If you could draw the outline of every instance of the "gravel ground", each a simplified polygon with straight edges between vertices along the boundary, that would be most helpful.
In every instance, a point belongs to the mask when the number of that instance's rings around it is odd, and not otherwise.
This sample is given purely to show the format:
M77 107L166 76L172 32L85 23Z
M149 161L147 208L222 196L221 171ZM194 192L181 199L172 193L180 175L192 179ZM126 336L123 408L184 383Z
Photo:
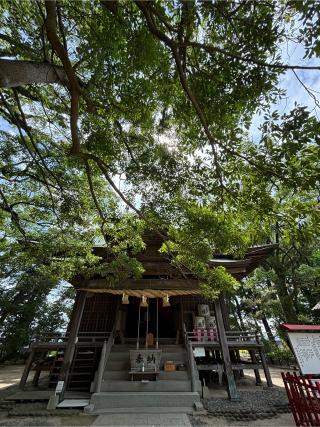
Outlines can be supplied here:
M232 420L228 418L219 417L215 417L211 415L203 416L199 416L189 417L191 424L195 427L222 427L226 426L261 427L294 427L295 425L293 418L291 414L282 414L275 418L260 420L261 419L248 421L249 420Z
M216 417L221 417L225 418L229 421L247 421L247 422L259 420L271 419L282 414L291 413L290 409L285 391L279 388L261 388L258 390L251 390L249 391L241 390L239 401L230 401L224 398L211 398L203 399L203 404L209 415Z

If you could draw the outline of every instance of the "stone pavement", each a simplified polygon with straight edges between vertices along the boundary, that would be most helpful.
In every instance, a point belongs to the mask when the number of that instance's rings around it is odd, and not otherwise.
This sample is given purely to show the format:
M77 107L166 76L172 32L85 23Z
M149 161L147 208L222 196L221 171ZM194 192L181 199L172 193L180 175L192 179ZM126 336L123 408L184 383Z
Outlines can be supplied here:
M131 414L107 414L98 416L96 420L90 425L95 426L153 426L157 427L164 426L186 426L191 427L191 424L187 415L179 413L159 414L152 414L148 413L144 414Z

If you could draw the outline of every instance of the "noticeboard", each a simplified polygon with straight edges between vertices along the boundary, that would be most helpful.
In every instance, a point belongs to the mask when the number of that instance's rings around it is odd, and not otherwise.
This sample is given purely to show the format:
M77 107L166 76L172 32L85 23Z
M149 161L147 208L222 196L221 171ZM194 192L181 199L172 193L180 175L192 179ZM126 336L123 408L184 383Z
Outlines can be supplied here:
M316 375L320 374L320 332L288 332L288 336L290 341L298 364L301 372L304 375L311 374Z

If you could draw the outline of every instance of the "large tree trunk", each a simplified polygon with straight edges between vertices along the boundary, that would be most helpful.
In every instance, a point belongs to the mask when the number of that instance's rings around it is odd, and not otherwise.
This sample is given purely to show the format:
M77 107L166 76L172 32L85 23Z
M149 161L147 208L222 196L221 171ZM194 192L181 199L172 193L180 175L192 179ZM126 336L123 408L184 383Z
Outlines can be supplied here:
M224 293L221 293L219 297L220 304L223 318L225 330L229 331L230 329L230 321L229 316L230 318L229 308L227 303L225 297Z
M68 85L68 80L63 67L53 65L45 62L41 63L29 61L10 60L4 59L0 59L0 87L8 88L33 84L43 84L56 83L64 85Z
M288 290L286 282L287 282L286 269L280 256L278 254L277 258L277 262L274 267L275 272L277 276L275 280L275 285L284 315L286 323L294 323L292 324L298 323L298 319L296 311L293 303L293 299Z
M278 295L284 315L285 319L286 322L295 324L298 323L298 318L296 313L294 307L291 295L288 292L286 285L286 283L281 280L279 280L277 284L276 282L276 287Z
M234 299L236 306L236 312L238 316L241 327L241 330L245 331L246 329L243 319L243 318L240 305L238 300L237 297L234 297Z
M274 263L274 269L277 276L275 281L275 285L278 297L279 298L286 322L294 324L298 322L297 314L294 307L293 300L292 296L289 294L288 289L286 284L287 280L286 273L286 268L284 264L284 259L281 257L280 248L278 247L275 254ZM279 225L280 224L276 223L276 235L275 233L276 243L279 245L280 243L280 232Z
M275 344L275 338L273 334L269 324L267 318L263 315L261 320L263 324L268 337L270 341L274 342Z

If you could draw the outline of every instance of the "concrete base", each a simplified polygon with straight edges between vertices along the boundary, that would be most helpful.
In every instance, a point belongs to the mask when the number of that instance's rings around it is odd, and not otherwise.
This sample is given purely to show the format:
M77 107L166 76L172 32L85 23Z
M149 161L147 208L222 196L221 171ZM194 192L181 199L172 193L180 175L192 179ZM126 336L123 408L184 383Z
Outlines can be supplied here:
M207 412L204 408L201 402L195 402L194 405L194 414L199 415L206 415L207 413Z
M48 410L52 410L56 409L59 403L59 395L52 395L49 400L48 405L47 403L47 408Z

